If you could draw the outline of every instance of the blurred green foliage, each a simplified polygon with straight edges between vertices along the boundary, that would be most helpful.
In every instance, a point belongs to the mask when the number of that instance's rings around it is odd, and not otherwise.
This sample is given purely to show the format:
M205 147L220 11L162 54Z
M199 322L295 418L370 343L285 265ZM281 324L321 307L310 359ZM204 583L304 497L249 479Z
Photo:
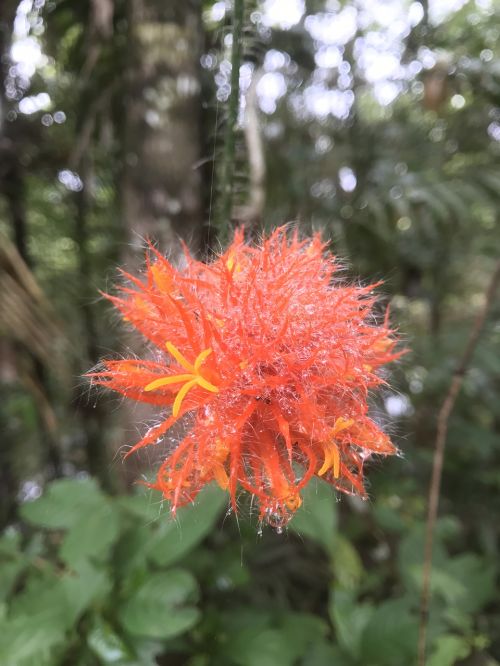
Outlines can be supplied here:
M340 514L331 488L319 480L308 487L303 504L284 537L270 532L256 538L255 525L236 521L226 510L228 498L216 487L207 488L192 507L180 509L174 521L164 513L160 498L149 492L113 497L105 496L91 478L52 481L41 498L24 504L20 513L22 524L8 529L0 540L0 663L19 666L116 664L120 666L179 663L230 666L291 666L295 665L398 666L411 663L415 653L423 535L421 523L407 526L390 556L373 555L373 564L363 562L355 545L356 539L339 528ZM429 663L435 666L450 666L476 648L488 646L488 637L474 622L496 598L497 561L455 551L460 541L460 526L452 519L442 519L438 527L432 583L434 594L431 616L433 648ZM385 536L401 533L402 526L394 524ZM355 510L360 520L368 520L364 507ZM384 499L378 498L375 508L382 512ZM385 521L389 521L391 509L385 506Z

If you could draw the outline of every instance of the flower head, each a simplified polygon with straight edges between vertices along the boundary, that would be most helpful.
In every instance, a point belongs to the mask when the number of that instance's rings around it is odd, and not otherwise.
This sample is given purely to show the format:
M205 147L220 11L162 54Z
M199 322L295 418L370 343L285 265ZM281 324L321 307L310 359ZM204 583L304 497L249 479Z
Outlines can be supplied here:
M168 452L153 484L171 504L172 510L191 501L204 486L214 480L229 493L234 509L239 488L257 497L261 518L278 527L286 523L301 503L301 491L313 475L321 477L343 492L364 495L363 464L373 454L393 454L396 448L368 414L367 393L384 382L378 370L399 355L388 322L375 323L373 285L362 287L340 283L336 277L337 265L318 234L306 241L280 227L257 246L248 245L239 231L227 251L209 264L202 263L185 254L186 267L178 269L152 247L143 280L127 275L132 286L122 288L120 296L108 296L127 321L149 340L155 351L155 360L104 360L102 369L89 375L97 382L134 400L151 403L165 410L164 419L141 439L129 453L147 446L158 446L171 426L182 420L185 436Z

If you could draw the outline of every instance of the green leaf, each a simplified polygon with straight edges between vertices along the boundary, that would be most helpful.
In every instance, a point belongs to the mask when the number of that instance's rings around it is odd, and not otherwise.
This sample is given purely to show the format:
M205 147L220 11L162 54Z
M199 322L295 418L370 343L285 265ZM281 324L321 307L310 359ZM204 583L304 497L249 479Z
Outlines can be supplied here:
M273 665L288 666L297 663L298 659L311 652L313 646L324 641L328 628L324 621L312 615L304 613L287 613L276 616L263 610L251 609L235 609L223 622L227 633L223 645L223 655L238 666L269 666Z
M150 559L156 564L162 566L167 566L179 561L184 555L205 538L211 530L227 500L227 496L216 486L212 485L199 494L195 505L178 509L175 520L165 517L147 547Z
M62 620L60 610L56 607L48 607L42 612L32 616L24 615L19 615L0 623L0 663L10 666L16 666L20 662L27 659L36 657L39 663L46 659L53 647L65 639L66 625Z
M34 501L25 503L20 509L20 513L23 519L35 525L51 529L60 529L69 528L78 523L84 514L93 509L97 509L105 498L94 479L77 480L73 479L63 479L52 482L47 488L43 496Z
M369 604L356 602L353 594L342 590L337 590L332 593L330 601L330 616L336 633L336 637L339 644L346 653L355 659L360 658L361 646L361 638L366 627L374 611L373 606Z
M12 528L8 528L0 538L0 603L8 597L18 578L27 565L27 559L20 551L20 544L21 536L19 532Z
M71 606L63 588L55 574L51 572L43 577L29 579L24 591L13 600L10 610L9 617L0 623L0 663L15 666L20 662L37 657L41 663L49 656L53 648L64 641L66 632L71 626L75 616L70 612Z
M196 581L188 572L181 569L171 569L171 570L150 575L135 591L126 601L121 608L119 614L120 622L130 634L165 640L181 634L191 628L199 620L199 611L190 605L198 597L198 589Z
M412 188L407 191L409 200L413 203L419 204L421 203L426 205L427 209L433 212L435 217L436 221L440 221L445 223L449 221L451 214L450 212L439 196L436 195L428 185L424 184L420 187ZM435 224L436 230L433 229L433 233L437 234L437 226Z
M101 560L106 557L110 549L119 537L120 531L120 516L118 511L107 498L103 498L101 503L97 506L90 506L83 510L77 522L71 526L64 538L60 551L60 555L63 560L72 566L85 559Z
M459 606L449 606L440 612L442 619L445 623L446 628L457 631L462 635L470 634L473 632L474 618L470 615L462 610Z
M224 650L224 654L231 659L231 662L240 666L284 666L292 666L299 656L291 644L286 634L280 630L271 628L261 629L251 626L230 637L229 641Z
M289 613L280 618L279 622L280 628L287 637L297 655L304 655L312 645L324 639L328 631L328 627L325 621L318 617L307 613Z
M438 182L434 184L433 189L438 196L448 207L454 218L462 224L467 224L470 220L467 202L465 201L461 191L461 183L447 182Z
M415 575L415 571L420 567L421 570L423 559L425 539L425 525L418 524L401 541L398 553L398 563L401 577L408 588L418 595L421 587L421 579L417 581ZM435 538L433 545L433 569L441 568L446 570L446 564L448 560L445 550L439 538Z
M436 647L427 661L427 666L453 666L459 660L466 658L471 653L471 647L465 638L453 635L443 635L436 640Z
M122 533L116 547L114 553L113 564L115 575L121 578L131 578L137 570L143 569L147 569L148 549L154 545L154 541L155 535L152 526L143 524L145 525L135 525Z
M35 573L29 577L21 593L15 596L12 600L9 611L10 618L19 615L33 616L42 615L49 609L60 615L64 624L69 611L68 600L60 579L54 570L50 569L41 573Z
M449 604L456 604L465 597L466 591L465 586L461 580L457 580L449 571L441 568L433 567L431 573L430 587L433 595L438 595ZM423 565L418 565L411 569L414 582L414 588L417 589L422 585L423 569Z
M113 664L133 658L127 646L124 642L114 631L112 627L101 619L97 617L91 630L87 636L87 642L89 647L92 651L100 660L104 664Z
M112 582L107 573L103 570L98 568L87 562L80 562L76 571L68 573L61 579L61 585L70 603L71 608L70 613L75 620L84 612L94 604L106 598L112 587Z
M135 518L139 519L143 522L152 523L163 519L168 505L162 497L161 493L151 490L145 492L142 490L135 494L120 497L116 500L118 505L126 512Z
M377 523L383 530L391 532L401 532L405 529L405 525L401 515L401 512L389 506L383 500L379 500L372 508L373 514Z
M332 557L336 581L337 585L345 589L352 589L358 587L364 572L363 565L357 551L351 543L339 534L335 537L334 552Z
M487 603L495 598L496 592L495 588L496 568L493 564L487 563L481 558L473 554L465 554L451 559L440 567L434 566L431 573L431 587L432 593L438 595L450 606L454 606L464 613L475 614ZM422 577L422 564L412 568L412 573L416 589L421 585Z
M334 646L325 640L323 640L313 645L306 655L301 663L301 666L353 666L353 662L349 658L342 654L338 647Z
M494 563L488 562L474 554L469 553L451 559L448 565L448 573L462 583L465 590L464 594L460 599L460 608L463 612L467 612L472 614L476 613L480 610L489 602L497 598L496 578L497 568Z
M34 616L44 613L47 608L52 608L60 614L62 623L69 628L75 620L97 600L105 596L110 591L110 583L105 573L88 563L83 561L77 571L70 571L61 576L52 571L48 571L41 577L33 577L29 578L23 592L14 598L11 605L11 615L21 615Z
M411 614L409 603L404 599L387 601L375 608L362 633L360 648L361 664L369 666L399 666L412 663L415 658L418 632L417 619Z
M13 528L7 528L3 533L0 538L0 557L4 556L13 557L20 555L20 548L21 536L20 532Z
M334 555L335 551L337 519L337 511L335 501L335 494L331 486L322 480L313 479L304 490L302 505L295 515L290 523L290 528L299 535L308 537L325 548L328 553Z
M0 562L0 602L5 600L7 598L15 584L18 577L24 569L26 565L22 559L8 562Z
M263 631L272 625L273 615L271 611L249 605L244 607L238 607L234 608L229 612L224 613L221 617L223 626L229 635L236 635L246 628L250 627Z

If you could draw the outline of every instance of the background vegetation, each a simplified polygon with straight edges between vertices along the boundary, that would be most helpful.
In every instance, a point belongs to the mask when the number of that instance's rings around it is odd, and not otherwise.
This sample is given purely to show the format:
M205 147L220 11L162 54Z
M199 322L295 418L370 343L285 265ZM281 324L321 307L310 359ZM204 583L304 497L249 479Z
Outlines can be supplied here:
M247 3L242 23L239 122L228 125L232 3L188 0L3 0L0 4L0 427L0 664L7 666L187 664L193 666L406 666L415 662L426 506L437 414L499 253L500 153L500 8L494 0L415 2L344 0L269 0ZM411 353L395 369L392 387L374 408L402 450L403 456L370 465L370 502L338 497L321 483L310 488L302 509L282 536L267 528L260 534L253 518L228 516L225 495L212 488L173 523L158 498L138 490L133 481L153 471L157 460L122 461L120 450L135 440L152 415L108 397L91 394L81 375L103 355L119 354L140 344L119 326L97 292L115 279L118 264L138 271L147 235L175 259L181 236L202 257L218 247L218 237L240 222L253 232L293 219L306 232L323 228L337 254L346 260L346 275L385 280L383 290ZM498 582L500 493L500 304L496 299L451 420L434 554L428 666L493 666L500 663L500 599ZM234 139L234 159L226 144Z

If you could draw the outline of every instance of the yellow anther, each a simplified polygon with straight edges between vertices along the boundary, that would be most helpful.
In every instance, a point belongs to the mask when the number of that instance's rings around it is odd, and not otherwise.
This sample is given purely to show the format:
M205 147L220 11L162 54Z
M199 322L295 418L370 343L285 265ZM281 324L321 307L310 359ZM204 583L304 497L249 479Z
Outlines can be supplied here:
M169 352L175 359L188 373L159 378L146 385L144 389L147 392L166 386L181 383L185 383L178 392L174 401L172 408L172 415L177 418L183 401L189 391L197 385L210 392L217 393L220 389L201 375L200 369L206 359L212 352L211 348L206 349L200 353L192 365L183 355L171 342L167 342L166 347Z

